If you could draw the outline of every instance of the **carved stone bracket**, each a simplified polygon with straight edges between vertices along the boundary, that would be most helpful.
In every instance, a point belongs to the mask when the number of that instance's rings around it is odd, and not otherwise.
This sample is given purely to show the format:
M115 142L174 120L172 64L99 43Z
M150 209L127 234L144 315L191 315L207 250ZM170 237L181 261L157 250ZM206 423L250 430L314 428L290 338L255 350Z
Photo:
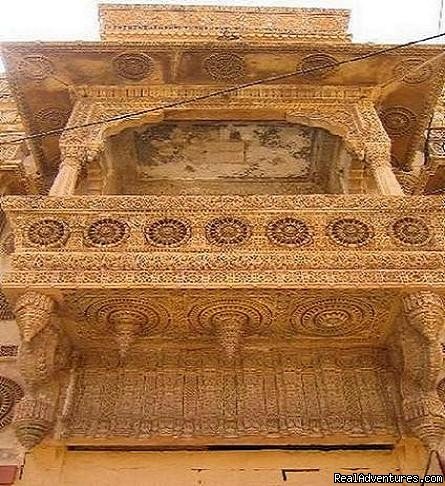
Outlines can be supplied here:
M30 449L40 442L50 429L54 419L54 412L59 394L59 386L57 374L69 366L71 354L71 348L69 340L59 328L53 322L56 306L55 300L44 294L32 291L28 291L18 298L15 309L15 313L22 339L18 359L19 368L27 391L26 395L17 407L15 422L16 433L19 440L25 448Z
M443 331L445 319L445 311L440 296L428 291L420 291L403 297L404 317L405 317L400 336L403 359L403 371L401 382L402 403L405 420L415 435L419 437L428 449L437 451L445 436L445 410L437 392L437 387L443 365L443 358L440 338Z
M49 432L53 425L55 417L55 404L53 400L43 395L37 397L30 395L26 395L18 404L16 408L14 420L14 426L16 435L19 441L26 450L30 450L41 442L47 433Z
M29 291L20 296L16 304L15 311L18 326L21 334L22 340L26 343L28 343L49 325L55 309L55 301L46 295L31 291Z

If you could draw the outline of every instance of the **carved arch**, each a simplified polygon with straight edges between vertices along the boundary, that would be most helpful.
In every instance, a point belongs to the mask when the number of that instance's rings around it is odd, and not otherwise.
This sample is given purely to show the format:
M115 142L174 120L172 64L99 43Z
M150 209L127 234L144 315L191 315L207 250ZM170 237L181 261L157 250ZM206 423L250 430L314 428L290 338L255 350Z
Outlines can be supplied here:
M225 114L238 110L251 113L260 113L268 110L272 113L280 114L281 119L306 125L324 129L342 139L347 150L359 160L365 161L370 167L381 193L392 194L404 194L391 168L390 140L383 127L371 100L306 99L299 101L294 99L277 101L272 99L265 99L254 103L248 100L228 98L225 105L204 103L192 103L183 108L175 108L173 117L173 110L165 110L161 112L142 113L148 106L140 100L125 99L112 105L103 101L81 100L77 102L69 121L68 126L87 123L93 123L89 127L65 132L60 141L62 156L62 166L71 167L71 179L77 178L81 167L85 167L89 161L96 159L104 149L107 138L129 128L151 123L159 123L168 117L172 119L181 118L181 113L191 109L205 118L207 113L217 110L224 110ZM141 113L130 118L119 119L107 124L99 123L103 120L123 115L128 113ZM65 171L68 182L70 169L66 168ZM72 179L69 185L73 191ZM152 105L159 106L159 102ZM199 115L194 118L200 119Z

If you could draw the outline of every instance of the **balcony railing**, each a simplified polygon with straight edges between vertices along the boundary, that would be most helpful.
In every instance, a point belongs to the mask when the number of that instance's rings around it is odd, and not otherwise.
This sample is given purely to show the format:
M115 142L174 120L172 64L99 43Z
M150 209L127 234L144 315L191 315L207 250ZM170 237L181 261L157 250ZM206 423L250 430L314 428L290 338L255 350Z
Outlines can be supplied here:
M3 284L8 287L37 286L178 286L262 286L319 287L336 285L342 287L369 286L445 286L445 198L439 196L389 197L312 195L302 196L83 196L64 198L34 197L4 197L2 204L15 234L15 247L10 270L3 276Z

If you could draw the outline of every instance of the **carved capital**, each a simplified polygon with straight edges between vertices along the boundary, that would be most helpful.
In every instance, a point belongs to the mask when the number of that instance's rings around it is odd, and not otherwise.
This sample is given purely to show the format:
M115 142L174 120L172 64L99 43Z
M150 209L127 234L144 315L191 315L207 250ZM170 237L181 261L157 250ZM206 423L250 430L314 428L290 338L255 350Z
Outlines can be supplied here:
M50 324L52 316L55 310L55 301L46 295L31 291L29 291L20 296L16 304L15 311L18 326L21 334L22 340L26 343L28 343Z
M51 327L46 327L31 343L23 342L20 347L18 359L20 371L26 386L30 390L35 390L54 379L57 373L68 366L71 354L71 348L70 343L66 336L59 330Z
M404 417L411 430L419 437L430 450L437 450L445 435L445 410L437 392L437 387L443 365L442 349L440 339L444 325L445 313L441 297L429 291L420 291L403 297L404 321L400 336L403 359L403 371L401 379L401 388Z

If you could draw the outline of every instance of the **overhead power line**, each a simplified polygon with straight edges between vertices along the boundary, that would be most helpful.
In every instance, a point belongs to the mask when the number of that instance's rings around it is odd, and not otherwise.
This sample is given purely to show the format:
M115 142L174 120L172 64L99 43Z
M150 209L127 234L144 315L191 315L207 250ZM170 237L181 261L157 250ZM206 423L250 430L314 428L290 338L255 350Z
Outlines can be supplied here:
M41 132L1 142L0 146L20 143L27 140L34 140L78 129L90 127L136 117L146 114L166 109L193 103L215 97L222 96L247 88L258 85L290 78L294 76L310 74L324 69L336 67L361 61L367 59L379 56L386 53L398 50L445 36L445 32L435 35L397 45L359 56L354 58L305 69L301 69L283 74L275 75L249 82L240 84L206 94L164 104L142 110L118 115L101 120Z

